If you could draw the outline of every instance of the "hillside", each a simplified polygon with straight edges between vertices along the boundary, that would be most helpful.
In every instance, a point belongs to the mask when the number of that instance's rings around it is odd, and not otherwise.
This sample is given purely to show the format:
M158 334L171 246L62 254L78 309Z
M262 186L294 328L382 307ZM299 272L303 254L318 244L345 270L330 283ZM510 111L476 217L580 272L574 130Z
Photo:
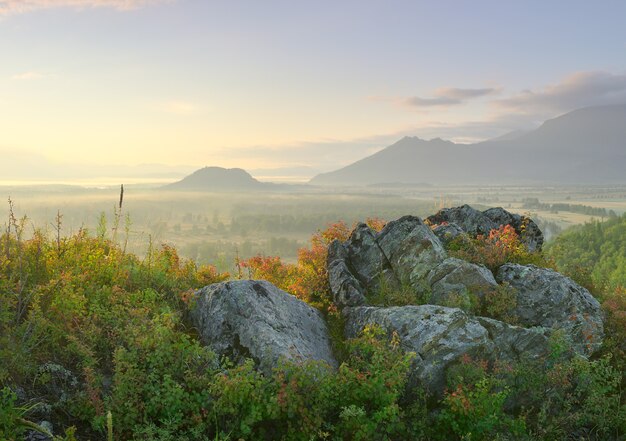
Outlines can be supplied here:
M220 167L205 167L196 171L179 181L167 185L162 188L172 190L210 191L247 190L259 190L267 188L268 184L262 183L255 179L243 169L237 168L228 169Z
M364 185L388 182L447 184L460 184L595 183L626 182L626 105L582 108L547 121L535 130L474 144L457 144L437 138L428 141L413 137L405 137L394 144L370 156L338 170L316 176L309 183L319 185Z
M572 275L585 285L594 286L598 289L611 290L621 287L626 287L626 215L619 217L614 217L605 222L593 222L568 230L558 237L549 247L547 251L562 271Z
M583 434L576 439L618 441L626 431L626 405L623 401L626 303L622 291L605 297L606 323L600 323L599 303L583 288L551 269L533 266L547 263L539 251L531 252L521 244L517 231L503 225L487 237L473 234L492 221L516 218L502 209L479 211L459 206L436 214L471 213L474 223L429 225L411 215L386 223L374 219L351 228L341 222L315 234L294 265L261 255L239 263L252 280L243 280L181 258L173 246L149 247L146 257L133 255L107 236L106 228L93 237L83 230L67 237L49 238L42 232L24 240L21 226L13 215L9 229L0 235L0 425L0 440L36 439L58 441L100 440L298 440L302 439L353 440L568 440L568 434Z

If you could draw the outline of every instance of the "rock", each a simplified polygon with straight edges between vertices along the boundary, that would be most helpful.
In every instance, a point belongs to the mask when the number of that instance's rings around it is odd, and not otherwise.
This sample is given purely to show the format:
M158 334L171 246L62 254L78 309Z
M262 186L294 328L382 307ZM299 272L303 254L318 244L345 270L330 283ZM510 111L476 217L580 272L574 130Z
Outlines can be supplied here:
M25 441L53 441L53 437L52 437L47 434L33 430L30 430L26 432ZM51 422L45 420L37 422L37 425L50 434L53 434L53 426Z
M499 207L497 208L493 208L483 211L483 214L496 224L499 227L503 225L511 225L520 236L521 241L527 246L528 250L532 252L541 250L544 240L543 234L535 222L530 218L516 214L511 213Z
M486 235L493 229L498 228L496 223L479 211L466 204L459 207L445 208L425 220L431 225L435 225L447 223L454 223L465 232L474 236L479 234Z
M492 208L481 212L467 205L458 207L441 209L438 213L427 218L425 221L435 228L442 224L455 224L463 231L473 236L479 235L488 235L491 230L496 229L504 225L511 225L520 237L520 239L527 247L531 251L540 251L544 240L543 235L536 223L529 218L508 212L502 208Z
M470 263L460 259L454 258L448 258L432 270L430 272L427 278L428 285L431 287L431 292L430 303L446 306L455 306L460 307L465 310L469 310L472 303L483 298L486 293L492 291L499 286L490 270L483 266Z
M433 228L433 232L442 243L447 245L449 243L453 240L465 233L462 228L455 223L445 223L443 224L437 225Z
M570 279L552 270L529 265L506 264L498 269L497 278L498 282L506 282L517 290L517 305L513 312L518 322L524 326L541 326L549 328L562 330L571 342L575 351L582 355L589 355L601 346L603 335L603 317L599 302L584 288L578 285Z
M333 300L336 305L341 308L348 306L358 306L366 303L365 290L362 285L351 272L346 263L348 258L347 251L341 242L334 240L329 247L327 257L327 268L330 288L333 295Z
M328 251L327 265L330 288L336 305L340 307L365 305L367 293L375 294L380 290L398 290L406 286L418 292L424 290L425 279L431 270L445 259L446 253L441 243L430 229L418 217L406 216L400 219L388 223L380 233L376 233L365 224L358 224L348 240L344 244L336 241L331 244Z
M543 328L524 328L507 324L497 320L485 317L475 317L478 321L488 332L491 339L495 344L497 352L497 359L507 361L516 361L524 359L529 359L534 360L544 358L549 352L549 347L548 338L551 331Z
M337 362L333 356L327 327L320 312L297 298L279 289L267 281L245 280L238 280L210 285L199 290L195 296L195 305L190 313L191 319L198 331L202 342L212 348L217 354L229 356L238 361L244 358L253 358L262 372L269 374L282 358L298 361L317 360L326 362L333 367L337 367Z
M548 340L542 329L526 329L506 324L495 320L471 316L460 309L429 305L381 308L377 307L361 307L349 308L347 312L346 337L351 338L358 336L364 327L377 324L389 334L397 333L402 349L416 354L411 368L409 387L422 386L431 394L441 395L446 385L445 381L447 369L460 361L465 354L477 359L493 360L497 358L508 360L520 360L525 357L535 358L546 354L548 350Z
M377 241L377 233L363 223L359 223L352 232L350 237L346 243L347 256L356 277L363 285L368 292L377 291L383 284L388 287L399 287L399 283L386 256L383 252Z
M418 217L410 216L405 216L397 220L388 223L378 235L376 240L401 284L408 284L416 288L433 267L437 265L447 257L443 246L429 227L422 222Z

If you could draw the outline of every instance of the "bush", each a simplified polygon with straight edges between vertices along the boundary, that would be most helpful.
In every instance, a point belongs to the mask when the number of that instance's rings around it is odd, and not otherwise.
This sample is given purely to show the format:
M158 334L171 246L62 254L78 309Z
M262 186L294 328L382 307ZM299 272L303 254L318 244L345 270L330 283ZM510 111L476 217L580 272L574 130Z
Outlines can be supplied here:
M502 265L506 263L531 264L544 267L553 267L554 265L549 261L545 259L541 253L528 251L527 247L522 243L519 236L511 225L504 225L497 229L492 230L488 236L479 235L475 238L471 238L466 235L461 235L449 242L447 248L452 257L456 257L473 263L483 265L495 272Z

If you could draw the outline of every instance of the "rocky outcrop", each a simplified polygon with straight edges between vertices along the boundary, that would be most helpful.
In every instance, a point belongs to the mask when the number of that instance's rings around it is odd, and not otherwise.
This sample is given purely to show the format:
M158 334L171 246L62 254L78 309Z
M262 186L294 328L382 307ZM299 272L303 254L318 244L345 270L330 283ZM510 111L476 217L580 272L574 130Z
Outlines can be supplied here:
M405 216L397 220L388 223L378 235L376 239L399 282L415 286L425 278L430 271L434 267L447 257L443 246L428 226L415 216Z
M365 289L348 267L348 256L346 248L339 241L335 241L330 244L328 251L327 264L327 268L330 288L333 295L334 303L341 307L350 306L358 306L366 303L365 295Z
M578 285L570 279L552 270L531 265L505 264L497 271L497 281L506 282L516 290L517 304L514 313L519 323L524 326L539 326L563 331L577 352L584 355L589 355L600 347L603 336L603 328L602 313L599 302L584 288Z
M533 221L497 208L481 212L468 206L441 211L427 220L431 228L418 218L406 216L390 223L378 234L364 224L359 224L345 243L335 242L330 246L328 258L329 281L334 298L347 319L346 337L355 337L366 325L378 325L389 333L398 333L403 349L416 353L411 373L412 383L424 385L430 392L441 393L447 369L465 354L484 359L518 361L522 359L543 357L548 351L548 338L556 330L562 331L572 344L572 348L581 355L588 356L600 347L603 335L602 318L598 302L584 289L569 279L551 270L529 266L506 264L500 268L496 278L488 268L459 259L447 257L443 244L462 235L488 234L491 230L507 224L514 227L530 249L539 250L543 241L543 236ZM430 305L385 307L366 306L368 295L382 288L404 290L408 287L429 301ZM474 316L467 311L482 310L487 294L497 294L502 287L512 294L511 308L506 314L516 326L490 318Z
M433 231L442 243L447 244L461 235L466 234L461 227L454 223L445 223L433 226Z
M478 301L482 299L485 294L495 289L499 286L490 270L483 266L470 263L460 259L452 258L448 258L441 263L429 272L427 279L428 284L431 290L430 302L437 305L456 306L460 306L467 310L469 309L472 301Z
M327 327L319 311L266 281L239 280L210 285L198 291L195 296L195 303L190 313L191 320L197 329L202 342L212 348L217 354L229 356L235 360L252 357L263 372L270 373L281 358L298 361L317 360L326 362L334 368L338 364L333 356Z
M525 244L530 251L537 251L541 249L544 241L543 234L535 222L528 218L520 215L511 213L501 208L492 208L481 212L467 205L463 206L443 209L426 219L427 223L436 229L441 225L447 226L446 230L441 231L440 235L446 232L453 237L460 230L473 236L479 235L488 235L490 231L505 225L511 225L520 237L521 241Z
M402 286L409 286L418 291L422 289L429 272L446 258L446 253L442 245L430 228L415 216L406 216L388 223L380 233L376 233L365 224L359 224L345 243L333 242L329 248L327 261L330 287L335 302L340 308L365 304L366 294L374 292L382 288L389 290L396 289Z
M382 308L376 307L356 307L347 309L346 337L356 337L367 325L377 325L390 334L397 333L402 350L415 353L409 381L410 386L422 386L431 394L440 394L444 391L446 370L451 366L460 362L465 354L480 359L492 360L499 359L518 361L525 358L538 358L548 353L548 340L542 329L526 329L485 318L473 317L460 309L429 305Z

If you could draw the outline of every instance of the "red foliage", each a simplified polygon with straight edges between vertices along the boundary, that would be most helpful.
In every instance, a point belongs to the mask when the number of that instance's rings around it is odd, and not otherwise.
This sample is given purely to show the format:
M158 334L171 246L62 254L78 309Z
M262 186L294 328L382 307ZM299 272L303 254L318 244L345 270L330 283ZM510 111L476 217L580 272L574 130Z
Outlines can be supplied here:
M303 248L298 251L298 261L295 265L282 262L278 256L257 256L241 262L241 267L248 269L250 277L269 281L284 290L307 302L324 309L332 308L330 299L326 268L326 263L328 246L335 240L346 241L349 237L352 229L343 221L331 224L325 229L316 233L311 237L311 248ZM375 218L368 218L367 223L372 229L379 231L384 227L385 221Z

